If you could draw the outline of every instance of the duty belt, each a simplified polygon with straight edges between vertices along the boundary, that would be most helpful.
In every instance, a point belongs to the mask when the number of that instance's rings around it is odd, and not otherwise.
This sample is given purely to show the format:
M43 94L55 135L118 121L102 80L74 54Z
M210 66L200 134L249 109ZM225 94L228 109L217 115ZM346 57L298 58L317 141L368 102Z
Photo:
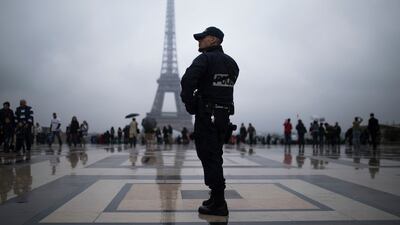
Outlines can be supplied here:
M229 104L210 103L205 103L204 106L206 110L212 112L217 109L218 110L225 110L231 115L235 114L234 113L234 107L233 103Z

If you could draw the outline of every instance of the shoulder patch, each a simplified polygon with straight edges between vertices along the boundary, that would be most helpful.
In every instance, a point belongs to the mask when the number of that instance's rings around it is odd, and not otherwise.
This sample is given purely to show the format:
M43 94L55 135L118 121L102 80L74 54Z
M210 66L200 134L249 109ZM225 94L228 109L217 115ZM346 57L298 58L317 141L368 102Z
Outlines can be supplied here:
M220 87L234 87L232 86L236 83L234 81L229 78L229 74L214 74L213 85L213 86Z
M235 82L233 81L229 78L229 74L214 74L213 82L213 86L224 87L233 87L235 83Z

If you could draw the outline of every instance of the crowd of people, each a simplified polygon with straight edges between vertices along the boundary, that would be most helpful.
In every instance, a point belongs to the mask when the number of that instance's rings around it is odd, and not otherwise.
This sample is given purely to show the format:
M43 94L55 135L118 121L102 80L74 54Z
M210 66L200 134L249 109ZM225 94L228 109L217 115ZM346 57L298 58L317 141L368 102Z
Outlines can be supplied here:
M21 160L24 154L26 156L25 160L30 160L30 153L32 142L33 112L32 108L28 106L26 100L21 100L20 105L16 108L14 113L9 102L4 102L3 107L0 111L0 141L3 145L3 151L6 153L12 152L16 152Z
M176 144L189 144L193 137L193 133L190 133L188 129L185 127L182 128L180 135L174 138L173 133L173 127L170 125L164 126L161 128L156 126L156 124L147 129L147 125L142 120L142 133L137 124L136 118L132 118L132 120L128 126L127 124L124 128L118 127L116 134L114 127L112 127L100 135L93 136L91 139L92 143L105 144L128 144L132 147L136 147L137 143L146 144L146 137L146 133L150 134L157 144L163 144L167 145Z
M62 125L61 119L58 117L57 113L54 112L50 121L50 126L48 130L43 129L43 127L37 122L33 127L33 131L32 142L36 142L36 144L47 144L51 147L56 140L61 147L63 143L61 124ZM76 147L78 144L82 146L86 144L85 138L88 134L89 127L88 122L84 120L81 124L79 122L76 116L73 116L70 122L66 127L65 132L65 139L68 145Z
M345 143L357 150L360 148L361 143L369 143L375 150L379 142L380 130L379 121L375 118L374 113L370 113L370 118L364 129L362 125L363 119L360 117L355 117L350 127L343 136L341 125L337 122L332 124L323 120L313 120L309 125L308 129L302 120L298 118L296 126L292 125L291 119L287 118L283 124L283 135L273 135L269 134L265 135L257 135L256 130L253 125L249 122L247 129L243 122L237 134L230 139L230 144L249 144L250 146L258 143L263 145L280 144L284 145L287 148L294 144L298 145L300 151L304 151L305 145L310 144L314 150L317 149L322 149L326 146L333 148L337 147Z
M375 117L374 113L371 113L365 130L361 125L364 120L360 117L355 117L351 127L346 132L344 142L347 143L356 150L360 149L362 134L364 139L367 139L375 151L379 142L380 128L379 121ZM331 125L327 122L318 122L318 120L314 120L310 125L309 130L308 130L311 137L313 149L320 148L318 149L323 149L325 144L326 145L334 148L342 143L341 134L342 136L342 130L337 121L335 125ZM297 142L300 150L304 151L305 137L307 130L301 119L299 119L295 129L296 129L298 138ZM283 125L284 129L284 145L288 147L292 144L292 133L293 127L290 118L285 120Z
M375 117L371 112L366 129L362 129L363 118L359 117L355 117L351 127L345 132L344 139L342 137L342 130L337 121L332 125L326 121L322 122L317 120L312 121L308 129L300 118L295 126L293 126L290 118L286 119L283 125L283 137L273 136L269 134L265 136L257 136L255 128L250 122L247 127L242 123L237 134L232 136L229 142L232 144L238 144L245 143L251 145L259 143L268 145L281 143L288 147L292 144L297 143L301 151L304 151L305 144L311 144L314 149L322 149L326 146L340 146L344 141L350 145L355 149L359 149L362 141L368 139L375 150L379 141L380 130L378 121ZM56 140L60 146L63 144L62 131L61 127L62 123L57 113L53 113L50 123L50 127L47 131L41 127L39 123L34 124L34 116L32 107L28 106L26 100L21 100L19 106L13 111L9 102L4 102L3 107L0 111L0 142L3 146L3 152L7 153L13 152L29 160L31 147L35 140L37 144L48 144L50 147ZM136 147L137 143L146 144L145 132L142 134L136 119L132 118L131 122L123 128L119 127L115 129L112 127L101 135L95 136L91 138L91 143L110 144L128 144L132 147ZM173 144L189 144L193 139L193 133L184 127L179 134L174 139L173 134L173 129L171 125L154 128L151 132L154 137L156 143L168 145ZM65 135L65 139L68 145L85 145L85 139L88 134L89 126L86 121L79 123L77 117L73 116L70 123L66 126ZM292 140L293 133L297 135L297 140ZM305 138L307 133L309 138Z
M116 134L113 126L102 134L100 135L92 136L91 141L92 143L103 144L128 144L132 147L136 147L138 134L140 133L140 131L138 127L138 124L135 118L132 118L132 120L129 125L126 125L123 129L119 126Z
M26 160L30 160L31 156L31 147L33 143L40 144L47 144L51 146L56 138L60 146L63 144L61 134L61 121L57 115L57 113L53 113L52 117L50 120L50 126L48 131L42 128L39 123L34 124L34 110L28 105L26 100L22 99L18 107L16 107L15 112L11 109L11 105L8 101L3 103L3 107L0 111L0 145L3 145L3 153L15 153L17 156L17 161ZM85 120L80 124L75 116L73 116L71 121L66 130L66 140L69 145L85 144L85 136L87 136L89 128L88 124Z

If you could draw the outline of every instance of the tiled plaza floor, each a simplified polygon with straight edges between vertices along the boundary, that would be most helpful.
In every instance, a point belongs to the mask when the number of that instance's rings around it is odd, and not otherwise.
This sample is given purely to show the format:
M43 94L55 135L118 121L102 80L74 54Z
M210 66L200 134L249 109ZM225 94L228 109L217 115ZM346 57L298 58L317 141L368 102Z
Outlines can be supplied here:
M67 146L50 148L45 146L34 146L32 160L28 162L14 163L14 157L0 152L0 180L0 224L90 224L94 223L109 224L285 224L313 224L317 225L340 224L400 224L400 147L380 147L379 151L373 154L366 147L356 154L349 151L343 145L340 150L314 151L307 146L303 155L294 145L290 151L280 146L256 146L251 149L247 146L226 146L224 153L224 172L227 184L226 196L230 213L229 217L218 217L198 215L197 209L201 202L208 197L208 191L203 182L203 171L193 146L158 146L147 149L143 146L139 146L134 149L119 145L110 146L90 145L83 147L71 148Z

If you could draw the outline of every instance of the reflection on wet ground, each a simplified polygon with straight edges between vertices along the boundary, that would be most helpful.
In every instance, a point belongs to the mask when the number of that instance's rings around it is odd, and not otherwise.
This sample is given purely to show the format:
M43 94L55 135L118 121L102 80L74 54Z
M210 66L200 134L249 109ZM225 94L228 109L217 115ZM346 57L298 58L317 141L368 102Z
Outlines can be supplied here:
M203 183L203 171L193 145L159 145L130 147L123 145L88 145L74 148L66 146L52 148L44 146L33 146L30 161L13 154L0 153L0 221L8 220L11 224L64 223L155 223L176 224L204 223L231 224L272 223L278 221L307 221L311 224L331 224L326 221L355 221L369 223L373 221L385 221L385 225L399 222L400 210L397 206L400 199L399 181L400 169L400 150L398 146L381 146L376 152L366 147L355 151L347 146L341 146L337 148L314 149L307 146L303 152L294 146L287 148L280 146L226 146L224 152L224 171L227 181L227 199L231 212L229 218L209 217L196 214L197 207L206 196L208 192ZM357 206L359 210L358 214L352 215L348 214L349 205ZM26 213L21 216L21 210Z

